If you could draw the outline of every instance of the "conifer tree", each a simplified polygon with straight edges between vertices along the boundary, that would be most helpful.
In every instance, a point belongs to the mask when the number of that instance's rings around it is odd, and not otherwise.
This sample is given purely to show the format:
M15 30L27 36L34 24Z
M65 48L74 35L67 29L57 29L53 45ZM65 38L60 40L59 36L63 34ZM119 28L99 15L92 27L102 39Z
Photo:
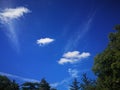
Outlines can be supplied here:
M79 83L76 78L75 78L71 85L70 86L70 90L80 90L80 86Z
M39 88L39 90L50 90L50 86L48 82L43 78L40 83Z

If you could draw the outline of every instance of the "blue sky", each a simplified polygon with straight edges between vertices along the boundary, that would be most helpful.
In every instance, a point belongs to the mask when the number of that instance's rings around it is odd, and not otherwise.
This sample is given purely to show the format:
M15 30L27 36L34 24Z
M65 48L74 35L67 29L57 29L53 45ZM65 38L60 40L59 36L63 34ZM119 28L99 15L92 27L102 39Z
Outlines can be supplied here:
M113 28L115 25L120 23L120 13L119 11L120 7L119 5L120 1L118 0L60 0L5 0L0 0L0 42L1 40L0 47L0 74L9 76L9 77L17 80L22 82L27 81L40 81L41 78L45 77L50 84L57 87L59 90L63 90L61 89L67 90L71 80L76 76L80 81L81 74L85 72L91 78L95 78L95 77L91 69L93 65L95 55L101 52L107 46L108 40L108 35L110 32L114 32Z

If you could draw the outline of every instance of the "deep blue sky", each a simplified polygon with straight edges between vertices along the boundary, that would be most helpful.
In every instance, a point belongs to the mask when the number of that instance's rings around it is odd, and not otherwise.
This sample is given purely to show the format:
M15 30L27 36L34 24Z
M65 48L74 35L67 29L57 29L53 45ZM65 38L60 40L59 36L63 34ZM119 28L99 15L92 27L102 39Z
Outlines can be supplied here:
M12 29L15 33L17 38L17 44L8 37L8 34L12 34L9 31L11 27L5 24L0 19L0 73L10 74L13 79L15 75L24 78L39 80L44 77L46 78L49 83L58 83L58 90L63 90L61 89L67 90L68 86L65 86L70 84L66 83L72 80L72 72L70 73L69 69L72 71L77 70L78 79L80 79L83 72L87 73L88 77L93 78L95 77L91 69L93 64L95 55L101 52L107 46L108 42L108 35L110 32L114 32L113 28L115 25L120 23L120 0L0 0L0 14L7 8L11 8L24 7L31 11L18 19L13 20L11 25ZM89 52L90 56L82 59L78 62L73 64L69 63L63 64L65 65L60 65L58 62L66 52L71 52L75 51L79 51L80 53L85 52ZM36 43L38 39L42 38L51 38L55 40L53 42L46 45L41 46ZM16 79L21 79L20 77Z

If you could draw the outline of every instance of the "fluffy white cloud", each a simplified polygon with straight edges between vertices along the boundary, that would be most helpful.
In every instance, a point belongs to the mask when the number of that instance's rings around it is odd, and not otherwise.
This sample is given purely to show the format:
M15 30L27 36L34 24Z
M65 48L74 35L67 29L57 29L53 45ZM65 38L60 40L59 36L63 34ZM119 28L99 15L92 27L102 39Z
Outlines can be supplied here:
M79 51L75 51L71 52L68 52L63 55L63 57L68 58L78 58L79 55Z
M38 40L37 39L37 44L41 45L40 46L48 44L53 42L54 40L55 39L47 38L42 38Z
M15 19L17 19L24 15L24 13L26 13L30 12L29 9L28 9L24 7L19 7L15 8L8 8L4 10L1 12L0 13L0 18L2 21L3 22L7 22L7 23L12 20Z
M68 74L69 73L71 77L75 78L78 77L78 73L79 73L77 69L73 69L69 68L68 70Z
M90 53L88 52L84 52L80 54L80 52L78 51L74 51L72 52L68 52L62 55L64 56L58 61L59 64L72 63L70 64L75 63L81 60L82 59L86 58L90 56Z
M83 52L80 56L79 54L79 58L85 58L91 55L89 54L91 53L85 52Z
M77 59L73 59L61 58L58 62L58 63L64 65L62 64L68 63L72 63L70 64L77 62Z

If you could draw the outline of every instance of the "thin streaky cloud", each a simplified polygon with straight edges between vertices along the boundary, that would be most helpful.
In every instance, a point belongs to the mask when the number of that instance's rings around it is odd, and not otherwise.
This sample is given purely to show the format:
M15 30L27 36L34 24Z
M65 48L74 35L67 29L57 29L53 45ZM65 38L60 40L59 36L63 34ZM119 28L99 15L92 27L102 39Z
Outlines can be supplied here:
M66 84L67 85L72 78L71 77L67 77L69 78L66 78L59 82L51 83L50 85L51 87L55 87L62 86Z
M72 82L70 81L74 78L78 78L79 74L82 74L87 72L91 70L92 69L88 69L80 70L79 71L76 69L69 68L68 71L68 72L70 76L58 82L53 83L49 84L53 87L57 88L57 87L66 85L66 86L71 83L68 82Z
M7 30L5 31L4 31L7 36L11 42L11 45L16 48L17 51L19 51L19 39L17 35L17 30L16 32L13 24L14 23L10 23L6 26Z
M76 69L69 68L68 70L68 74L69 73L71 77L75 78L79 77L78 76L79 71Z
M22 81L29 82L39 82L39 81L34 79L26 78L12 74L1 72L0 71L0 75L6 76L11 78L18 79Z
M7 30L4 30L5 33L12 43L13 45L11 46L16 47L17 51L19 51L19 40L18 36L17 31L14 25L14 20L20 19L20 17L25 16L23 15L30 12L30 10L24 7L18 7L14 8L7 8L1 11L0 12L0 23L3 24L6 29Z
M72 49L76 48L80 41L80 39L82 39L90 30L92 23L94 17L96 12L94 12L91 16L90 18L89 16L89 19L87 21L82 24L84 25L80 25L78 28L78 31L74 33L70 39L68 39L68 41L66 45L65 44L64 52L66 52L70 50L74 50Z

